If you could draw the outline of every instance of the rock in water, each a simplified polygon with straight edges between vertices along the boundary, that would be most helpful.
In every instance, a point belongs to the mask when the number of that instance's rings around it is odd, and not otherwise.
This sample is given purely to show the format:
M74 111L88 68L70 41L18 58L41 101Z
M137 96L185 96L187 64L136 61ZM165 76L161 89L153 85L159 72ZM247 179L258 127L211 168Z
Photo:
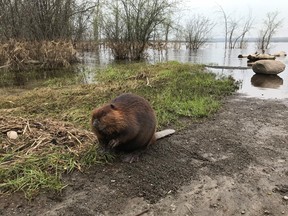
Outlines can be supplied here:
M273 56L279 57L283 57L287 56L286 52L284 51L279 51L281 52L274 53Z
M252 69L255 73L264 74L278 74L284 71L285 69L285 64L279 61L275 60L258 60L260 61L256 61L254 65L253 63Z

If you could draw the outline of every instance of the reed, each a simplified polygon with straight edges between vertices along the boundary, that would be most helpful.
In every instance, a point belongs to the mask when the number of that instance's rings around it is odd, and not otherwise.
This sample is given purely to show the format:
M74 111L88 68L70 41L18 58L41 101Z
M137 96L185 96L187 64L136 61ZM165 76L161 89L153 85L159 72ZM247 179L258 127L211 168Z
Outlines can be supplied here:
M0 69L12 70L21 71L30 70L34 68L49 69L63 68L64 67L66 68L72 66L70 65L79 61L77 57L77 52L74 48L72 42L68 41L40 41L42 42L34 41L17 41L13 39L8 41L0 44Z

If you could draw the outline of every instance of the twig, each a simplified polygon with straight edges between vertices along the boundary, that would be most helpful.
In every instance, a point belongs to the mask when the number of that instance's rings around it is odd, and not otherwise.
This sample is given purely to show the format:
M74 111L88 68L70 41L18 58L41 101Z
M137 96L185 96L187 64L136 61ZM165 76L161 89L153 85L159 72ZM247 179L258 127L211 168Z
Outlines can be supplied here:
M28 127L29 132L31 132L30 123L29 125L29 120L27 120L27 122L25 126L22 134L25 134Z
M30 143L28 143L23 145L22 145L14 150L13 152L16 152L21 151L26 148L30 146Z
M147 81L146 85L150 87L151 87L149 80L148 76L147 78L146 76L146 83Z
M7 65L0 66L0 69L10 67L11 64L7 64Z
M32 151L36 149L46 138L45 137L41 139L40 139L42 135L37 139L38 141L38 143L32 148L28 149L28 151L26 152L26 156L27 155ZM33 146L36 142L36 141L31 145Z
M76 139L77 142L81 145L82 145L81 141L74 135L70 132L68 130L67 133L73 137L75 139Z
M193 213L191 209L185 204L186 207L191 214L193 216Z
M31 132L30 123L29 125L29 121L28 119L27 124L29 132Z
M135 215L136 216L140 216L148 212L150 210L148 209L145 210Z
M24 135L26 132L28 126L26 125L28 124L26 124L22 133Z
M67 147L68 151L76 155L77 156L78 156L80 155L76 152L78 151L73 151L68 145Z
M86 135L87 139L88 137L90 141L93 142L95 141L95 138L90 137L87 133Z

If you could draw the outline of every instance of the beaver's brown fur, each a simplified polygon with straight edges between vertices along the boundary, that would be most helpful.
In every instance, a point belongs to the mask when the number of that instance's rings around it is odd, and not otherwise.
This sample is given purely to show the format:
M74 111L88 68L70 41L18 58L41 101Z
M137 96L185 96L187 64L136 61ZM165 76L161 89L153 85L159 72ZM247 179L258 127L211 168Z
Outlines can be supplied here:
M143 149L149 145L155 143L156 118L154 111L148 102L144 98L130 93L126 93L117 97L108 104L96 109L92 111L92 130L96 135L101 145L108 149L112 149L130 152L139 149Z

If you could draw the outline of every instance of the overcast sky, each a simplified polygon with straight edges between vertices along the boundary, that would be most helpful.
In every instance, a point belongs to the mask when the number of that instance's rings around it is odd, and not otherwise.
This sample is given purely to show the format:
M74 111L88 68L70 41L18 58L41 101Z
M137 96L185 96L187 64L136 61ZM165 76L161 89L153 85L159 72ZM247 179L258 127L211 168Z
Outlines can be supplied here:
M251 31L249 36L254 37L258 37L257 33L261 26L263 19L265 19L267 13L277 11L279 12L279 19L284 19L281 29L277 32L276 36L283 36L288 37L288 0L182 0L181 8L182 20L187 20L190 14L202 14L210 18L218 23L213 33L215 37L222 37L224 33L223 24L224 20L222 15L219 11L219 7L217 4L222 6L227 15L237 20L248 15L250 10L255 19L254 24L254 30Z

